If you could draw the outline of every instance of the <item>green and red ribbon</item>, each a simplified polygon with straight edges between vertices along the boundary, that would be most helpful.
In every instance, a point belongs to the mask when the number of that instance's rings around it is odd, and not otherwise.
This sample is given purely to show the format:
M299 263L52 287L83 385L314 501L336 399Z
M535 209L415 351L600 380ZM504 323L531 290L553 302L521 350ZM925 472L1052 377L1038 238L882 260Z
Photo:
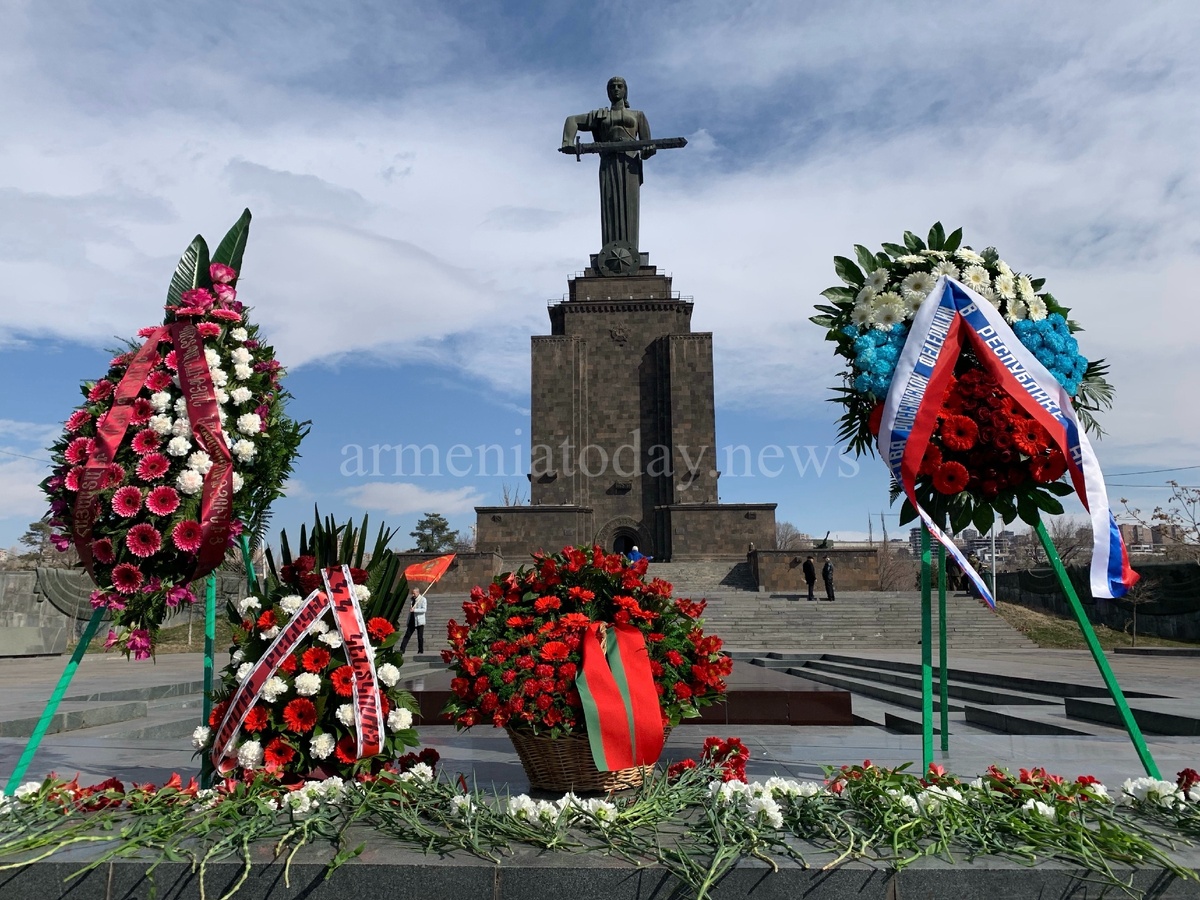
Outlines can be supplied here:
M661 754L664 742L662 715L644 636L639 629L631 625L592 623L582 638L582 665L576 677L576 686L580 696L593 759L599 771L612 771L655 763Z

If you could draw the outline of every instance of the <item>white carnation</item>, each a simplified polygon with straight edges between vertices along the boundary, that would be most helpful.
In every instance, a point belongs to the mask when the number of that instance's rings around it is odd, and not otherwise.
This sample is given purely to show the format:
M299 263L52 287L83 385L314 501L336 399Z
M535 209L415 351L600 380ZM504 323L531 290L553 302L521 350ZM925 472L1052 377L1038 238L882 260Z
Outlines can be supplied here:
M252 396L251 389L244 387L238 387L232 390L229 395L233 402L239 405L244 404L250 400Z
M413 719L412 713L406 709L400 708L395 708L389 712L387 719L387 726L390 731L397 731L407 729L411 727Z
M237 607L239 612L243 617L247 616L250 610L261 610L261 604L258 598L253 596L249 596L242 599L238 602Z
M273 676L264 684L261 693L263 700L269 704L273 704L278 700L279 696L286 692L288 688L286 681L278 676Z
M42 783L37 781L30 781L24 783L15 790L14 795L17 799L23 799L32 795L37 794L40 790Z
M351 588L354 597L360 604L364 604L371 598L371 593L366 585L353 584Z
M303 598L298 595L289 595L282 598L278 604L283 613L290 617L294 615L300 609L303 604Z
M1021 809L1043 818L1053 821L1056 819L1056 811L1054 807L1036 799L1031 798L1022 805Z
M228 382L228 375L222 368L213 368L210 372L211 380L215 387L224 387Z
M380 681L387 687L393 687L398 683L400 676L400 672L397 666L390 663L386 663L378 668L377 673Z
M245 657L244 651L240 648L231 653L231 661L235 663L239 663L243 661Z
M248 339L248 333L246 329L241 327L230 329L229 335L236 341L243 342Z
M236 472L234 472L232 476L233 490L235 494L241 491L244 485L245 481L243 476Z
M207 452L202 450L197 450L189 455L187 462L187 467L196 471L202 475L206 475L212 467L213 463L211 458Z
M237 427L240 432L247 435L257 435L261 430L262 421L260 417L257 413L246 413L238 417L237 422Z
M149 421L149 426L157 435L164 436L172 432L172 420L170 416L159 414L152 417Z
M319 636L329 632L329 625L323 618L314 623L310 630L311 633Z
M213 390L218 403L223 405L229 402L229 394L223 389L218 387Z
M204 352L205 352L206 363L210 369L219 366L221 361L220 356L216 350L210 347L206 347Z
M174 402L174 410L177 416L185 416L187 412L187 402L185 398L181 397Z
M253 373L253 370L251 366L243 364L234 365L234 377L240 381L245 381L252 377Z
M317 639L324 643L332 649L337 649L341 647L343 642L340 634L334 631L327 631Z
M236 673L236 679L240 682L244 681L254 669L255 665L249 662L246 662L240 665Z
M329 734L322 734L314 737L310 743L310 753L313 758L320 759L326 759L333 753L336 743L334 737Z
M190 420L185 416L181 416L172 423L171 433L176 436L183 437L191 436L192 428Z
M777 829L783 827L783 816L780 808L774 799L767 795L752 798L748 806L749 812L757 818L762 817L770 827Z
M258 741L252 740L244 742L238 749L238 761L242 768L249 769L256 768L261 765L263 758L263 749L261 745Z
M250 462L256 454L257 448L253 442L243 438L236 441L231 448L234 455L239 462L246 463Z
M300 696L306 697L313 696L319 692L321 688L321 679L318 674L307 672L296 675L295 682L296 693Z
M160 391L151 395L150 400L151 405L157 413L163 413L171 404L171 395L165 391Z
M350 704L341 704L336 711L336 717L341 724L348 727L354 725L355 719L355 714L354 707Z
M195 728L192 734L192 744L195 749L200 750L207 744L211 731L210 727L202 725Z
M186 495L194 495L200 492L203 487L203 476L194 470L190 469L184 469L178 476L175 483L177 490Z
M280 632L279 626L273 626L265 630L260 633L260 637L265 640L268 641L274 640Z
M233 350L230 356L233 363L239 365L246 365L252 363L252 355L250 351L242 346Z

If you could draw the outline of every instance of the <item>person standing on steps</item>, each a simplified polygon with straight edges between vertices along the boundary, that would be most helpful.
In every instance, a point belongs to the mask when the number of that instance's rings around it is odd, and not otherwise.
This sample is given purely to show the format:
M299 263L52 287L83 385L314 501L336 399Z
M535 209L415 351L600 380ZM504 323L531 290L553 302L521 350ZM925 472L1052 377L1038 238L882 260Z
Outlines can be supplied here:
M830 557L826 555L822 570L822 574L826 595L826 600L831 602L835 600L835 595L833 579L834 566Z
M418 654L424 654L424 628L426 623L427 601L425 597L418 589L414 588L410 593L410 611L405 632L400 645L400 653L404 653L415 630L417 637Z
M814 557L810 554L803 564L803 572L807 588L807 601L816 601L814 590L816 579L816 573Z

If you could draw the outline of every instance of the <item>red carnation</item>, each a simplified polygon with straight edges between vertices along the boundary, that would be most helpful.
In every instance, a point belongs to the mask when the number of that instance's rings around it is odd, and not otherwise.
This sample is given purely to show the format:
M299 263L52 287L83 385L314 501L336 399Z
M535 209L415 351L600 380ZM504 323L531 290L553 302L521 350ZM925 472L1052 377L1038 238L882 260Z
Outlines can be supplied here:
M967 468L960 463L952 461L943 463L934 475L933 484L936 490L942 494L951 495L959 493L966 488L969 478Z
M958 451L965 451L974 447L978 436L978 426L975 421L965 415L952 415L945 419L940 430L942 442L948 449Z
M330 654L327 650L318 647L314 647L305 651L302 656L302 663L305 670L311 673L319 673L323 671L328 664L330 659Z
M380 617L373 617L367 623L367 629L371 638L376 641L382 641L396 631L394 627L386 618Z
M331 672L330 679L333 687L336 694L345 697L351 696L353 692L353 669L348 665L343 665Z
M289 702L285 707L283 713L283 719L287 728L298 733L306 733L312 730L316 723L317 717L315 706L312 701L306 698L298 698Z

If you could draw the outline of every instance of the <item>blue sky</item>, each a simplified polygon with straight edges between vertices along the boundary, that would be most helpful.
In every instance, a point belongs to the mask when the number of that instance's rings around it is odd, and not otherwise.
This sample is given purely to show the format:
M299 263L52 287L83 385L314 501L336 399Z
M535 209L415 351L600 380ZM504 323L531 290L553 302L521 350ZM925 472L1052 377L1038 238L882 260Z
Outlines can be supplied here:
M606 78L621 73L657 136L687 135L690 145L650 161L642 201L642 246L695 302L693 328L714 332L722 501L778 501L778 516L811 533L856 535L888 508L887 479L877 459L798 470L788 448L823 459L835 440L834 405L824 402L838 367L808 316L820 290L834 283L831 259L861 242L871 247L942 220L978 248L993 244L1014 268L1040 275L1085 326L1081 352L1110 360L1118 398L1097 448L1115 496L1154 506L1166 477L1200 483L1200 469L1120 478L1120 473L1200 464L1195 399L1200 280L1199 154L1200 8L1192 2L1126 3L475 3L469 4L363 3L53 4L0 0L0 113L7 124L0 138L0 379L0 547L10 546L44 507L36 490L46 445L76 401L78 381L99 376L116 341L155 321L176 258L197 231L215 241L247 205L256 213L240 291L288 367L294 414L315 424L275 523L307 519L314 501L335 514L370 512L407 532L424 511L440 511L467 530L476 504L498 504L503 487L525 489L508 449L505 475L345 476L343 446L402 443L484 445L528 448L529 335L548 332L547 306L598 247L594 167L556 154L564 116L603 105ZM725 447L747 446L753 465L728 465Z

